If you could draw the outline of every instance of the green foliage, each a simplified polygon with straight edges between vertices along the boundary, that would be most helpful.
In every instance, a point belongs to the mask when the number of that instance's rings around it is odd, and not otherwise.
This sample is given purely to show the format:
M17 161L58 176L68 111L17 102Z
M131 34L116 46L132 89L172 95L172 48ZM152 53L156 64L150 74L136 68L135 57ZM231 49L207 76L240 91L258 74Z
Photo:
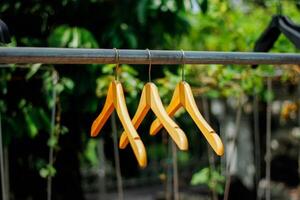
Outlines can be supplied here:
M79 47L84 48L98 48L98 44L91 32L84 28L74 27L70 27L67 25L61 25L53 30L48 39L48 42L49 46L60 47L79 48Z
M157 85L158 85L160 95L163 102L167 104L171 99L173 91L177 83L181 80L180 77L174 74L168 70L166 69L164 69L164 77L156 80Z
M222 51L252 51L254 43L268 24L276 6L276 2L268 1L264 7L260 7L255 4L247 3L242 3L247 9L238 8L225 1L217 0L210 0L209 9L205 15L201 13L190 15L190 21L192 24L192 28L188 35L183 38L180 46L186 49ZM212 65L204 65L202 66L190 68L186 66L187 81L197 88L198 94L204 94L211 98L230 97L237 97L243 95L248 95L259 94L263 100L267 100L272 97L271 92L266 90L264 79L268 76L273 76L275 73L275 67L262 65L255 69L248 66L226 65L228 66ZM281 36L272 50L274 52L295 52L296 48L283 36ZM285 9L289 11L289 17L294 18L299 17L299 12L293 3L283 2ZM286 77L281 80L287 80L292 76ZM289 73L283 72L286 76Z
M206 185L213 191L214 191L219 194L223 194L224 190L225 177L221 175L218 171L214 170L212 170L209 168L203 168L203 169L198 172L197 172L192 176L191 183L193 185L205 184Z
M39 0L31 1L12 0L3 2L0 6L1 16L14 31L12 46L41 46L83 48L134 48L202 50L211 51L252 51L255 42L263 30L268 24L272 14L276 12L276 5L274 0L263 1L263 6L252 1L243 1L242 6L235 6L231 1L217 0L199 0L195 1L181 0L160 0L112 1L83 0L43 1ZM7 145L13 137L28 137L34 140L43 132L49 132L51 110L60 100L63 108L59 111L67 118L73 118L75 109L77 117L94 115L99 102L96 97L104 98L109 84L114 78L115 65L105 65L63 66L47 66L39 64L29 65L28 71L23 75L24 83L29 83L36 78L41 79L41 89L39 94L33 92L17 101L17 109L11 107L4 98L0 100L0 110L3 115L3 126L6 132L14 132L5 139ZM195 95L202 94L212 98L220 98L237 97L258 94L266 101L274 98L274 94L266 90L265 83L265 77L274 75L276 69L272 66L260 66L255 69L245 66L229 65L225 66L213 65L190 66L186 64L185 69L186 79L194 88ZM120 66L119 79L123 84L127 103L129 109L135 109L144 80L148 79L147 68L137 68L127 65ZM181 80L181 72L165 67L162 74L160 70L153 70L152 77L160 77L156 81L164 103L169 102L176 84ZM96 140L89 140L86 121L77 127L83 141L82 154L90 164L97 165ZM5 98L8 92L10 83L19 76L20 70L12 68L0 70L0 94ZM68 124L68 128L58 123L47 139L47 145L59 151L59 137L68 131L74 124ZM219 184L222 180L217 174L206 169L199 174L201 181L220 193ZM280 36L272 51L277 52L297 52L295 48L284 36ZM151 158L160 159L166 155L165 149L161 144L147 148ZM299 11L292 1L283 1L284 10L288 10L288 15L296 21L299 16ZM45 162L39 168L41 177L53 176L55 172L52 164L48 166ZM289 70L283 69L282 81L288 81L292 75ZM179 159L183 164L190 156L186 154L179 154ZM36 104L30 96L39 97L40 103ZM57 92L58 99L53 99L52 95L53 89ZM52 75L55 68L58 74Z
M160 144L152 144L148 146L146 150L147 150L147 154L150 159L154 161L155 160L157 161L166 158L167 154L167 150L165 146L166 145Z
M29 68L29 72L26 74L25 79L28 80L33 77L35 73L36 74L40 68L42 64L38 63L39 64L34 64Z
M190 160L191 156L188 152L182 151L178 151L177 157L178 163L182 166L183 166L187 165L189 160Z
M97 166L99 163L98 164L99 159L98 158L97 149L98 141L93 139L89 139L91 140L88 140L86 147L83 153L84 157L87 161L89 163L93 166Z
M51 164L47 165L39 170L39 172L40 176L44 178L48 178L49 176L51 177L55 176L56 172L56 169L52 166L54 165L49 165Z
M120 65L118 75L117 75L119 79L122 83L124 91L126 94L126 102L129 104L133 102L134 101L138 101L137 96L140 92L143 86L143 83L136 77L138 73L132 66L126 65ZM108 89L109 84L115 79L115 74L112 73L115 72L116 65L114 64L109 64L107 65L102 66L102 71L103 75L98 77L96 81L97 83L96 91L96 95L100 98L105 97Z
M221 51L252 51L254 43L268 24L274 11L275 4L270 1L265 7L259 7L255 4L247 3L243 3L247 10L236 7L225 1L215 0L211 0L206 14L200 13L194 13L189 15L189 20L192 26L189 33L182 38L179 46L185 49ZM195 89L196 94L206 95L211 98L220 98L235 97L259 94L261 98L266 101L272 97L271 92L266 90L266 86L265 81L266 77L275 75L275 70L274 66L270 66L262 65L255 69L248 66L228 65L224 66L218 65L203 65L190 67L188 64L185 68L186 75L186 79ZM161 94L165 97L170 96L170 91L174 88L173 79L180 80L180 70L177 74L167 71L170 69L165 69L164 72L165 77L157 81L162 85ZM295 47L283 36L281 36L272 50L274 52L296 52ZM288 15L292 18L299 17L299 13L294 4L284 2L285 8L290 11ZM286 75L281 79L287 81L293 76L284 69L282 74ZM165 98L167 102L170 98Z
M246 96L251 96L255 94L259 94L263 100L267 101L269 99L271 92L266 89L265 81L266 77L275 75L275 71L274 67L270 66L266 66L262 65L254 69L254 68L239 66L230 65L226 66L216 65L202 65L197 68L187 65L185 68L185 78L187 82L191 83L191 84L195 90L195 95L204 95L210 98L222 98ZM181 80L181 68L179 68L177 73L173 73L166 69L164 71L164 77L159 79L156 81L160 89L160 93L164 102L169 102L176 84ZM289 78L284 79L288 80Z

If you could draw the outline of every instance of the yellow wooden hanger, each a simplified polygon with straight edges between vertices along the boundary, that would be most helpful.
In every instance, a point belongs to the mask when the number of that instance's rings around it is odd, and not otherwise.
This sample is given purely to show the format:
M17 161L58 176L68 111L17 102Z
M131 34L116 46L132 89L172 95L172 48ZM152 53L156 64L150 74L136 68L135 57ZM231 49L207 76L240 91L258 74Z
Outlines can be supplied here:
M188 83L184 81L184 70L182 67L182 81L178 83L175 89L173 96L169 105L166 110L169 116L173 116L180 107L184 107L203 134L210 145L216 153L218 155L224 155L224 149L223 144L220 138L210 126L203 117L198 109L194 98L192 92L191 88ZM151 125L150 130L150 135L156 135L162 127L162 122L161 124L160 119L156 119ZM182 59L184 59L184 53L182 49ZM183 65L184 68L184 62Z
M151 68L151 52L147 49L148 51L150 64L149 62L149 82L144 86L139 104L136 112L132 120L135 128L137 129L143 120L150 109L151 109L160 121L172 138L177 145L181 150L188 150L188 145L187 138L185 134L178 126L169 116L165 110L159 95L158 90L154 83L151 82L151 78L150 74ZM119 146L122 149L126 147L128 143L128 134L126 130L122 134L120 139Z
M117 80L113 80L110 84L104 106L101 112L98 116L94 121L91 128L91 136L94 137L98 135L98 134L113 111L115 109L120 120L127 134L130 143L136 158L140 167L145 167L147 164L147 160L145 147L131 121L125 101L123 89L121 83ZM117 60L119 60L119 55L117 50L115 48L116 52ZM118 68L119 63L117 62L116 72Z

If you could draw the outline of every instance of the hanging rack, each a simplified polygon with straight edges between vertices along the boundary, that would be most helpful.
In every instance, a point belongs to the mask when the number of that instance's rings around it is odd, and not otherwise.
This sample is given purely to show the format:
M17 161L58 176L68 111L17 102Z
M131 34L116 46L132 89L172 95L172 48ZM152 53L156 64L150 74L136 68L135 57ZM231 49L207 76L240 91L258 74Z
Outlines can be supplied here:
M46 48L24 47L0 47L0 63L29 63L62 64L103 64L116 63L115 49L88 49L56 48ZM271 53L237 52L224 52L202 51L185 51L185 64L252 64L250 65L259 64L300 64L300 54L292 53ZM164 64L173 65L182 63L182 52L179 50L151 50L151 60L152 64ZM149 56L147 50L130 50L124 49L119 51L119 55L118 62L121 64L149 64Z

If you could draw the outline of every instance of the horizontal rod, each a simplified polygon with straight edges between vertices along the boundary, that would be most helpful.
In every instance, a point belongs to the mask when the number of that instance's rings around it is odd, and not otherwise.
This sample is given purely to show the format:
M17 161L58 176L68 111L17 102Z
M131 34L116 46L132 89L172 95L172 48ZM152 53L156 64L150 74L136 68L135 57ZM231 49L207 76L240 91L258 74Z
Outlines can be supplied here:
M31 63L64 64L104 64L115 63L117 62L115 49L87 49L77 48L79 49L71 48L45 48L23 47L0 47L0 63L24 63L22 64ZM243 52L224 52L202 51L184 51L184 61L182 58L182 51L158 50L151 50L151 64L179 64L183 63L190 64L300 64L300 54L292 53L265 53ZM133 50L119 49L119 64L149 64L149 55L147 50Z

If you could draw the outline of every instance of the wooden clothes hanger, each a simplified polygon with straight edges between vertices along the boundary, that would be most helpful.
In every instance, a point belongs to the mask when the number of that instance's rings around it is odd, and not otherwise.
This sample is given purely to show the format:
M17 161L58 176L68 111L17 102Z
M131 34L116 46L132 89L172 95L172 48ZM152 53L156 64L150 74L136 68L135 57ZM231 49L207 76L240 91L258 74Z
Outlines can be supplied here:
M159 95L158 90L154 83L151 82L151 78L150 74L151 68L151 54L148 49L149 57L149 82L144 86L138 107L136 112L132 120L133 125L137 129L143 120L150 109L151 109L160 121L163 127L164 126L171 137L177 145L181 150L188 150L188 145L187 138L185 134L179 127L169 116L165 110ZM128 143L128 133L126 130L122 134L120 139L119 146L122 150L126 147Z
M140 167L146 167L147 163L146 151L144 145L134 127L131 121L125 101L123 89L121 83L117 80L115 80L110 83L105 103L103 108L101 112L98 116L94 121L91 128L91 136L93 137L97 136L112 113L114 109L115 109L120 120L127 134L130 143L136 158ZM119 55L116 49L117 60L119 59ZM117 63L116 72L118 68L119 63Z
M169 105L166 110L169 116L173 116L179 108L184 107L203 134L206 139L210 145L216 153L216 154L220 156L224 154L224 149L223 144L220 138L210 126L203 117L198 109L194 98L192 92L191 88L188 83L184 81L184 64L183 62L182 75L182 81L178 83L175 89L173 96ZM162 123L161 123L160 119L156 119L151 125L150 130L150 135L156 135L162 127ZM184 53L182 49L182 59L184 59Z

